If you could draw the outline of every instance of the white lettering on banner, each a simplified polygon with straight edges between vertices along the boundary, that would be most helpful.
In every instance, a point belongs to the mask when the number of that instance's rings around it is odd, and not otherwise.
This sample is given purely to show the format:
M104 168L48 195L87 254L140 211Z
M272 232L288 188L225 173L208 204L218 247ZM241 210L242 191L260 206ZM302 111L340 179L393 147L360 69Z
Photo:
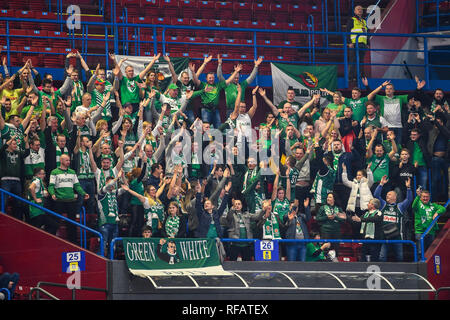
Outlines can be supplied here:
M155 248L153 243L143 242L138 244L134 243L127 243L126 253L130 261L137 261L135 260L144 261L156 261Z
M179 244L181 248L181 253L184 261L185 260L196 260L208 258L210 257L210 253L208 249L207 240L199 240L195 241L183 241L179 242Z

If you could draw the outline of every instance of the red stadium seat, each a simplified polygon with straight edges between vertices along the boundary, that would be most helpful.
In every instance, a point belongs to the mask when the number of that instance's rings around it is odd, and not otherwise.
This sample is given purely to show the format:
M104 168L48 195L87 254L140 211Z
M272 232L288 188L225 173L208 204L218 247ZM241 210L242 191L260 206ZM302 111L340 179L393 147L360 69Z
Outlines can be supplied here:
M248 0L248 2L234 2L233 5L233 14L234 18L241 20L246 20L248 21L252 19L253 15L252 7L252 3Z

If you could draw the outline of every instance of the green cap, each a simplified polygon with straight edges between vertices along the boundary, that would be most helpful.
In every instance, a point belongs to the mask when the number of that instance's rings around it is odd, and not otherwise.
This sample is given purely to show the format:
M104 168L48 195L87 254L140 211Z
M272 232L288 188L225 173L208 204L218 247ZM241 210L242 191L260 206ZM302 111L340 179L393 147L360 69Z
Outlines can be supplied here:
M178 87L175 83L171 83L168 87L168 89L178 89Z

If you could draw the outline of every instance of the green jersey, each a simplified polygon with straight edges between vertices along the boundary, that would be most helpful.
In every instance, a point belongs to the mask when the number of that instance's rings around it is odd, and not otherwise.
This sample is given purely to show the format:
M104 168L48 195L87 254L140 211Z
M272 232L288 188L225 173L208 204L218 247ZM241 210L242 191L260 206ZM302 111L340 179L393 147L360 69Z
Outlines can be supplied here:
M375 101L380 107L380 112L388 124L387 126L390 128L402 128L401 115L401 110L403 105L408 103L408 95L394 96L391 98L384 96L376 95Z
M414 229L416 234L421 234L425 232L428 228L433 220L433 216L437 213L439 215L443 214L447 210L443 206L433 203L427 202L429 203L425 204L421 201L418 195L413 202L412 207L414 214ZM437 230L437 223L430 231L430 234L434 235Z
M225 89L225 93L227 110L234 110L235 106L235 104L238 92L236 84L232 82ZM244 81L240 83L242 95L241 93L241 102L245 102L245 91L248 86L248 84L246 80L244 80Z
M426 166L426 164L423 153L419 146L417 142L414 142L414 148L412 158L412 162L414 165L417 161L418 165L419 166Z
M32 177L34 173L34 169L36 168L40 168L45 169L45 149L41 148L40 148L37 152L31 149L29 149L29 155L25 157L24 161L25 169L25 176L28 177Z
M44 185L41 179L36 177L32 180L32 184L33 182L35 186L35 194L37 199L39 199L43 200L44 198L44 194L45 190ZM30 205L29 209L30 213L30 218L34 218L45 213L42 210ZM29 200L32 202L41 206L43 206L43 202L39 203L35 201L31 194L29 196Z
M101 106L103 103L104 97L108 94L106 93L110 92L105 89L103 93L99 91L95 88L91 93L92 98L90 107ZM105 107L103 108L102 115L102 119L108 121L112 119L111 104L111 97L114 95L111 93L110 97L107 101Z
M140 99L139 94L139 88L137 84L142 82L138 75L130 79L125 76L123 76L121 81L120 79L120 86L119 90L120 90L121 101L122 105L123 105L127 103L133 103L131 104L139 103Z
M322 243L307 243L306 248L306 261L309 262L323 261L326 260L325 254L324 253L321 249Z
M336 117L342 117L344 109L347 106L344 104L338 105L334 103L331 103L326 106L326 107L332 111L335 111L336 113Z
M280 221L283 221L283 217L287 214L289 213L289 211L290 201L286 198L283 200L279 200L277 197L272 203L273 211L276 215L277 213L280 218Z
M383 157L378 158L374 153L371 158L367 161L372 164L371 165L371 170L373 173L374 182L380 182L382 177L385 175L389 176L389 166L390 160L387 154L382 156Z
M194 93L192 97L193 98L200 96L202 105L211 111L216 109L219 105L220 92L224 89L226 88L226 83L225 81L221 81L216 84L211 85L204 82L201 82L200 86L199 87L200 90L195 92ZM212 88L212 90L206 93L204 89L207 87Z
M353 112L352 119L356 121L361 122L365 115L366 111L366 105L365 105L369 98L365 97L361 97L363 98L355 99L345 98L345 102L344 102L347 106L351 107Z
M313 193L314 199L317 204L322 204L326 202L326 199L329 192L332 192L334 185L335 180L336 172L332 167L328 166L328 171L322 175L318 171L315 178L310 192Z
M80 184L77 176L74 170L69 168L65 170L57 168L51 171L48 190L50 195L55 195L58 201L72 201L76 200L75 196L75 192L83 198L86 193L82 188Z

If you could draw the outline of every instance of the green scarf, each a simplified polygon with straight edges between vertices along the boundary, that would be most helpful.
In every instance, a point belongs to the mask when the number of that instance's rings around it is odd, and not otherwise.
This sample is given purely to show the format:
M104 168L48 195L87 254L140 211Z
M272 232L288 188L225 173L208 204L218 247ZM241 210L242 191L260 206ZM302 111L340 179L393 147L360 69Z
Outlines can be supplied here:
M167 237L171 238L175 238L178 232L180 224L180 217L176 216L169 216L166 221L165 228L167 235Z
M362 222L360 231L363 235L364 233L364 238L368 238L373 239L375 238L375 223L373 222ZM371 211L367 211L363 216L363 218L373 217L378 214L380 214L379 210L375 210Z
M272 212L271 211L270 217L266 220L264 224L263 235L263 239L281 239L280 229L279 226L277 218L276 220L276 215Z

